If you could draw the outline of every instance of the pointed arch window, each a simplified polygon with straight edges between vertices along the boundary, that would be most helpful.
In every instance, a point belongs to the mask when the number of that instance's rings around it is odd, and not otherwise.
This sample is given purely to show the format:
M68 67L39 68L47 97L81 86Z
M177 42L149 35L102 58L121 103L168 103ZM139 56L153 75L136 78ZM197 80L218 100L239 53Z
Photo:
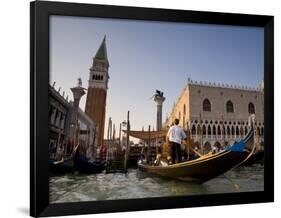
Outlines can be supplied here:
M200 134L202 134L200 125L198 125L197 128L197 132L198 136Z
M248 105L248 110L249 114L255 114L255 107L253 103L251 101Z
M244 136L244 130L242 126L240 128L240 135L243 136Z
M209 100L210 99L204 99L203 104L203 111L206 111L211 112L211 104Z
M227 101L226 105L226 109L227 113L233 113L234 112L234 108L233 104L230 100L228 101Z
M211 130L211 126L209 124L208 129L208 135L210 136L212 134Z
M216 135L216 126L214 124L213 129L213 135Z
M217 134L220 135L221 135L221 127L219 125L218 128Z
M204 124L202 130L202 135L206 135L206 126Z
M248 130L247 126L244 127L245 131L245 136L248 132Z
M239 136L239 128L240 127L236 126L236 136Z
M235 135L235 129L233 125L231 128L231 134L234 135Z
M196 129L195 125L193 125L191 130L191 134L194 135L196 134Z
M231 135L230 127L228 125L227 128L227 135Z

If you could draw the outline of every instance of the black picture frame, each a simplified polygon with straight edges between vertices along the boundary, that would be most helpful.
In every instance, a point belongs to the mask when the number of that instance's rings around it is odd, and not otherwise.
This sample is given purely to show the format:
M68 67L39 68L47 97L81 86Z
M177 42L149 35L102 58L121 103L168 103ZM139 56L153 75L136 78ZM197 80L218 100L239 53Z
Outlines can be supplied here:
M36 1L30 3L30 100L30 112L31 116L30 125L30 216L52 216L82 214L101 213L177 208L251 203L270 202L274 202L274 91L274 17L272 16L206 12L179 10L145 8L135 7L111 6L88 4L53 2ZM264 191L221 194L198 195L194 196L168 197L127 200L113 200L89 202L49 204L49 182L48 159L48 96L49 74L49 15L79 16L90 17L111 18L156 21L180 22L231 25L264 27L264 33L264 120L265 132L264 139L266 144L265 149L264 174Z

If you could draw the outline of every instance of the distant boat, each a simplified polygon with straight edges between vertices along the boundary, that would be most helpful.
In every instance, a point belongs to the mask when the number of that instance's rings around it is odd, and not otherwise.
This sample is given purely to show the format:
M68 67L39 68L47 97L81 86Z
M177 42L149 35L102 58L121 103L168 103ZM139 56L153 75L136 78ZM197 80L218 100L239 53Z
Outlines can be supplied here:
M141 162L138 163L139 170L145 172L163 177L188 181L199 183L203 183L215 177L220 175L237 166L248 160L252 154L254 149L254 130L252 120L251 122L251 127L248 133L245 138L225 148L224 150L214 154L208 154L200 157L194 160L179 163L166 166L155 166L151 165Z
M66 174L73 173L77 171L82 174L93 174L102 172L105 168L105 162L103 161L96 160L92 161L79 153L79 145L77 145L73 152L67 159L63 159L59 161L53 160L49 160L49 171L51 172L51 176L56 175Z
M105 171L105 161L100 161L98 160L92 161L89 159L81 155L79 155L76 159L74 163L74 166L75 170L79 171L79 173L84 174L90 174L101 173L104 169Z
M65 174L69 173L73 173L73 163L72 159L68 159L66 160L62 159L61 161L49 160L49 171L50 171L52 175Z

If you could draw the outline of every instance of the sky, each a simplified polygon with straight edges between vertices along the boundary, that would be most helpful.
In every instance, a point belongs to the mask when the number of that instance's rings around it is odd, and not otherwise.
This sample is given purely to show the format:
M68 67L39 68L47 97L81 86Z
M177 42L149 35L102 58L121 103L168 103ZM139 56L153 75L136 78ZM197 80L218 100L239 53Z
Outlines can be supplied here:
M137 130L148 129L148 125L156 129L156 105L152 98L156 89L163 91L166 99L163 105L163 122L170 113L173 105L180 94L189 77L193 80L254 87L258 87L264 75L264 50L263 46L264 34L263 28L219 25L142 21L129 20L58 16L51 15L50 20L50 85L56 80L56 88L61 87L61 94L63 90L73 100L70 88L77 84L77 78L81 76L83 87L88 88L89 71L94 57L105 34L106 38L107 52L110 65L109 72L110 79L108 85L106 113L106 129L109 116L118 129L120 123L126 119L127 111L130 110L131 129ZM86 95L81 98L80 109L85 110Z

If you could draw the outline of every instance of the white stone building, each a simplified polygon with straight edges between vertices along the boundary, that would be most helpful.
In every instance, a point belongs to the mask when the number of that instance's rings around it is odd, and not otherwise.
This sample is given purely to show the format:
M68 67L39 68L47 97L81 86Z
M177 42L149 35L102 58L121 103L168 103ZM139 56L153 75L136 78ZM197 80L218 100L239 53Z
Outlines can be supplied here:
M263 83L257 88L244 87L221 84L214 84L210 83L193 81L189 78L179 97L173 107L170 115L166 119L165 126L171 125L174 119L178 118L180 122L180 126L186 130L189 129L191 134L191 138L197 143L206 146L220 146L233 143L234 141L243 137L248 131L248 119L250 114L255 114L255 124L256 142L263 144L264 124L264 116Z

